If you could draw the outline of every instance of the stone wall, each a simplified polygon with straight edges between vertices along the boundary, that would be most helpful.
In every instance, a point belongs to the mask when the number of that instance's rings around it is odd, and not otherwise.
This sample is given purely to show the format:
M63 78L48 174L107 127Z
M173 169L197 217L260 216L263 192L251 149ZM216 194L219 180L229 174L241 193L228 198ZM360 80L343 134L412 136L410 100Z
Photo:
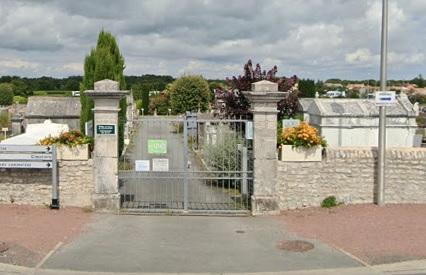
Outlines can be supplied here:
M51 187L52 181L51 170L43 169L0 169L1 173L0 180L0 203L10 203L40 205L50 205L51 201ZM91 198L94 189L93 178L93 161L90 159L85 161L59 161L59 197L61 206L76 206L83 207L92 205Z
M377 151L370 148L363 149L357 148L330 148L325 150L322 162L286 162L278 161L278 181L276 189L280 209L292 209L313 206L320 206L322 200L328 196L332 195L336 196L337 200L348 204L365 203L373 203L376 187ZM394 148L387 151L386 183L385 188L385 203L426 203L426 148L404 148L398 149Z

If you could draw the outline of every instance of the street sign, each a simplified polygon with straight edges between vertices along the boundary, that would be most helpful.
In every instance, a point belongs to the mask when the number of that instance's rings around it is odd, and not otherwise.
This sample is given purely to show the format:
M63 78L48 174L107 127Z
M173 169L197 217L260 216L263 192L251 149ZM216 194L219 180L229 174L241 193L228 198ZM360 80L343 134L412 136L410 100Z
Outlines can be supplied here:
M7 128L2 128L2 131L5 132L9 131L9 129Z
M1 161L0 164L0 168L35 168L44 169L42 168L48 169L52 168L52 162L32 161L13 161L7 162Z
M50 153L52 148L49 146L28 145L6 145L0 144L0 152L43 152ZM1 155L0 158L1 160Z
M115 135L116 131L115 130L115 125L111 125L113 124L109 125L96 125L96 133L99 135Z
M166 154L167 152L167 140L154 139L150 139L149 141L148 139L148 153L151 154Z
M378 106L392 106L396 104L396 100L395 93L394 91L377 91L375 95L375 105Z
M52 156L51 154L33 153L0 153L0 159L3 160L52 160Z

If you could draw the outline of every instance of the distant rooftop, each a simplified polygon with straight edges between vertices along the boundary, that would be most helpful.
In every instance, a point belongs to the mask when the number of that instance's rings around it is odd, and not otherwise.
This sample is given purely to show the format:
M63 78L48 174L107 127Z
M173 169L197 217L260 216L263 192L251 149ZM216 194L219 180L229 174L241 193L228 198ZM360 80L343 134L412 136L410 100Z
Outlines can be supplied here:
M340 98L336 99L332 98L302 98L298 100L303 111L311 115L326 116L365 117L372 117L379 116L379 108L375 106L374 100L370 99L354 99ZM393 106L387 108L387 116L404 117L415 117L416 113L411 103L406 96L397 98L397 103Z
M37 96L33 96L28 98L27 110L26 117L31 118L76 118L80 117L81 105L79 97L59 97Z

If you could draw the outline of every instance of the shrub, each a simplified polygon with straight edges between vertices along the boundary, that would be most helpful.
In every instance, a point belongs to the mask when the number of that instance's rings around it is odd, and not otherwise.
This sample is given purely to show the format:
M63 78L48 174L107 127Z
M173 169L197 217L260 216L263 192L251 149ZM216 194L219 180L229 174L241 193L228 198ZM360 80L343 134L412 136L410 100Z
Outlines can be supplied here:
M0 111L0 127L3 128L9 127L10 121L10 117L8 112L6 111ZM0 136L4 136L2 135L0 135Z
M326 147L326 141L318 134L317 129L310 125L306 122L301 122L299 126L286 129L282 134L282 144L287 145L291 145L294 147L311 147L321 145L322 147Z
M326 197L321 203L321 207L325 208L329 208L334 207L338 205L337 202L336 197L334 196L328 196L330 197Z
M72 130L67 132L63 132L57 137L55 137L49 136L39 141L40 146L41 145L65 145L71 147L86 144L92 145L94 140L90 137L84 135L78 131L74 130Z
M27 104L28 99L26 97L20 96L15 96L13 97L13 101L14 103L23 104Z
M143 107L143 103L142 99L139 99L135 101L136 108L139 113L140 111Z
M0 106L4 106L11 105L13 102L13 87L11 84L7 83L0 83Z

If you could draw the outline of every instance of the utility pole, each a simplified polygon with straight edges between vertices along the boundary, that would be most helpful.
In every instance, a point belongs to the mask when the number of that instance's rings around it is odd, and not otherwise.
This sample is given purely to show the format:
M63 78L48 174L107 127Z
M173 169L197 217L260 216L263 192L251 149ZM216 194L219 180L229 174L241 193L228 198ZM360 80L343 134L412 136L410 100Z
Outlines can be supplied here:
M377 176L378 184L377 189L377 204L382 207L385 203L384 197L385 183L385 174L386 152L385 153L386 145L386 106L379 106L379 128L378 151L378 165ZM388 0L383 0L382 9L382 20L381 43L381 53L380 76L380 91L386 91L387 71L387 60L388 28Z

